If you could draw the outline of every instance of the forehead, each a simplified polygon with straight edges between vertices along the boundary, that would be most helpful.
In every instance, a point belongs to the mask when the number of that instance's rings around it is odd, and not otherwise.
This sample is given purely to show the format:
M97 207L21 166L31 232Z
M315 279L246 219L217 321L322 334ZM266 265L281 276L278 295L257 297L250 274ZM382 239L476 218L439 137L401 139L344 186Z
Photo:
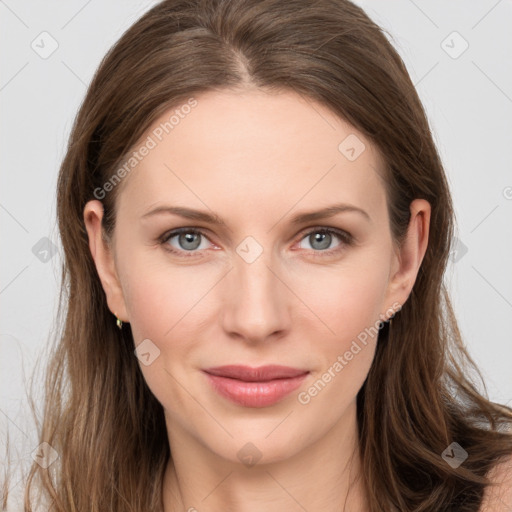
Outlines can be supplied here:
M136 215L141 215L156 203L175 200L202 208L206 199L218 206L247 207L252 204L272 209L276 215L296 203L318 206L346 200L375 212L385 205L384 186L381 176L382 161L376 148L358 131L323 105L292 91L269 94L260 90L240 91L211 91L195 96L194 101L173 107L159 117L134 147L135 152L144 145L150 148L126 178L119 201L129 206Z

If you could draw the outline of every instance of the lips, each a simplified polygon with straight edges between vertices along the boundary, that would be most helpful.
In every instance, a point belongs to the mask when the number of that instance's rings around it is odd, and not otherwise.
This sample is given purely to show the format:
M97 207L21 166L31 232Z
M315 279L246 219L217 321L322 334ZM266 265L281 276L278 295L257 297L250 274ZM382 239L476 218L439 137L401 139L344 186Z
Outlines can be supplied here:
M298 388L310 371L278 365L269 365L255 368L238 365L227 365L203 370L214 390L224 397L239 405L247 407L264 407L277 403L294 390Z

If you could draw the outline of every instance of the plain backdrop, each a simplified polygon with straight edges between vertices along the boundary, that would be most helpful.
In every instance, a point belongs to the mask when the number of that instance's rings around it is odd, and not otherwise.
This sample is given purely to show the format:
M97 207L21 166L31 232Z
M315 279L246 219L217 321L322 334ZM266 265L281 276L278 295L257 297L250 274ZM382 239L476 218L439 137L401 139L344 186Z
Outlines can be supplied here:
M0 39L2 50L0 85L1 174L0 205L1 247L0 290L0 449L3 453L7 433L19 449L12 464L29 462L37 439L25 396L25 384L48 339L56 309L60 275L61 247L55 219L56 179L73 120L93 74L107 50L136 19L156 2L128 0L18 1L0 0ZM491 399L512 406L512 152L512 2L491 0L474 1L460 0L369 0L358 2L374 20L391 34L391 40L404 60L425 107L448 176L456 210L458 232L456 246L446 276L461 330L470 353L482 372ZM37 380L34 390L41 391Z

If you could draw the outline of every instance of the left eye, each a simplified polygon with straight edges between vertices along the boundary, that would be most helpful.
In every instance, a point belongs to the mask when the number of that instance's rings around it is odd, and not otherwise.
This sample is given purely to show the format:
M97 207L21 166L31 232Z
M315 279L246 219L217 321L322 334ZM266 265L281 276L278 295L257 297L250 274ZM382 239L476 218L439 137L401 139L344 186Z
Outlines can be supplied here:
M301 240L308 240L315 252L325 252L330 253L336 251L344 242L348 244L350 241L349 236L347 233L336 230L325 228L319 228L308 232ZM334 248L329 248L333 239L333 235L342 241Z
M207 236L202 231L191 228L180 228L161 236L160 243L166 247L166 250L184 257L194 256L199 252L198 249L206 249L207 247L201 247L202 238L209 240ZM319 256L336 252L342 249L344 245L350 245L352 242L352 236L348 233L344 231L331 228L315 228L302 235L300 242L306 239L311 245L313 252L322 253L314 256ZM339 239L340 243L334 248L330 248L334 236ZM169 242L173 239L177 239L178 247L174 246ZM187 252L192 254L185 255Z

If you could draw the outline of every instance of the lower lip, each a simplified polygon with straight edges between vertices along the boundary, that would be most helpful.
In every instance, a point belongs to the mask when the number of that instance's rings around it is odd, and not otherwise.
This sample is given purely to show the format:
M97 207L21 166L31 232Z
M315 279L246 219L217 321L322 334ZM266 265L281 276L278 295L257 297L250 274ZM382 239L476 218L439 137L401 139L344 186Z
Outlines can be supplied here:
M212 375L204 372L215 390L220 394L235 403L247 407L263 407L272 405L278 402L293 391L299 387L307 375L307 373L296 377L257 382L250 382L224 377Z

